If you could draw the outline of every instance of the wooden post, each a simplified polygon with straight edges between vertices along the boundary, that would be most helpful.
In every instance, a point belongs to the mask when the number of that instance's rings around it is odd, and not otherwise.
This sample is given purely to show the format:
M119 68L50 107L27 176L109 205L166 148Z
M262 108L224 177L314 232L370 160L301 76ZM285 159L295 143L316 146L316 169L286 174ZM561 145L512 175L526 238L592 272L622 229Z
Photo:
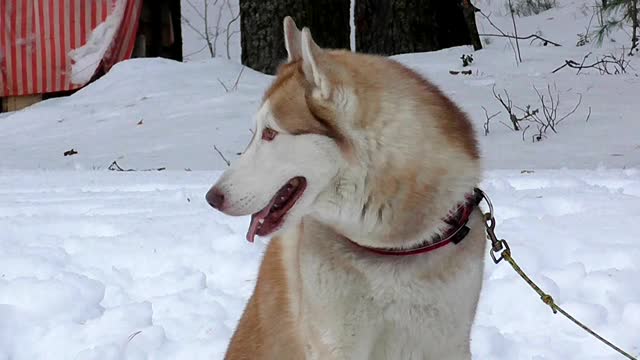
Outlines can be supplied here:
M22 96L14 96L6 97L2 98L2 112L6 112L17 111L32 105L42 100L42 95L26 95Z

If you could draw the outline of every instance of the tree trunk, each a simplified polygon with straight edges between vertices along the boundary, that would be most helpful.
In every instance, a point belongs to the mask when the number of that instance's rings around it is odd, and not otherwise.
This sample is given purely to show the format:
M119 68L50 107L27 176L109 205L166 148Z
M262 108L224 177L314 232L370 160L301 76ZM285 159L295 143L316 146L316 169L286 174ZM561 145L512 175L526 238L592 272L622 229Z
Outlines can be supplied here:
M283 34L283 20L285 16L290 15L299 27L309 27L316 43L324 48L342 48L349 49L350 43L350 26L349 22L350 10L350 0L318 0L306 3L302 1L288 0L240 0L242 63L255 70L270 74L274 74L278 66L286 57Z
M461 4L463 13L469 34L471 43L476 51L482 49L482 44L479 35L476 23L475 17L475 13L478 9L468 0L462 0Z
M639 43L638 32L640 29L640 22L638 4L639 0L630 0L630 11L632 26L632 45L629 53L630 57L634 55L634 50L638 47Z
M481 46L475 23L475 11L470 3L465 17L463 2L468 0L357 0L355 4L356 46L356 51L386 55L391 55L403 53L431 51L456 46L473 44L477 48Z
M173 41L174 41L169 50L170 54L170 58L177 61L183 61L183 47L181 21L181 4L179 0L174 0L169 2L169 8L170 12L173 35Z

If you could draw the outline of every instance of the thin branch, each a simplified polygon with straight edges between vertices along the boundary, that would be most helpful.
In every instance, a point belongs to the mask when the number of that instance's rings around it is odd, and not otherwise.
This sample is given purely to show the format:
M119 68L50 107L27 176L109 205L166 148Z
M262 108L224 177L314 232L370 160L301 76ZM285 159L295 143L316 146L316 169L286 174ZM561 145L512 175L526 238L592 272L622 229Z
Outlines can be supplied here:
M111 171L125 172L144 171L163 171L167 169L165 167L146 169L138 170L130 168L129 169L125 169L120 166L117 162L118 161L113 161L109 166L107 169Z
M206 40L206 36L195 27L190 22L186 17L182 16L182 19L184 23L201 37L201 38Z
M209 2L208 0L204 0L204 16L203 21L204 19L205 40L209 49L211 58L214 58L216 54L215 45L216 44L212 44L210 36L208 18L208 8ZM217 35L216 38L217 40Z
M495 84L492 88L492 91L495 98L500 102L507 112L509 116L509 118L512 123L512 130L516 131L520 131L519 122L526 118L519 118L514 114L513 109L513 102L512 102L509 94L506 89L504 90L506 101L502 98L503 97L495 92Z
M514 105L508 92L504 89L504 96L495 92L495 85L492 89L493 94L496 99L506 110L512 123L512 127L501 121L499 122L511 130L522 131L523 142L527 136L527 130L534 127L538 131L531 136L532 141L540 141L548 136L545 136L549 130L558 133L557 129L558 125L575 113L581 105L582 101L582 94L578 94L579 98L571 110L560 115L559 110L561 103L561 97L556 85L547 84L546 92L542 92L534 84L533 88L538 98L540 105L533 110L530 104L525 107L521 107ZM487 111L483 108L487 120L484 126L486 135L490 118ZM589 112L587 116L586 121L590 118L591 108L589 108ZM516 109L518 113L522 115L516 115Z
M578 101L572 110L564 116L555 122L556 125L563 121L565 119L569 116L573 114L578 108L581 104L582 98L582 94L579 94L579 98ZM589 117L590 115L591 107L590 109L589 107Z
M195 51L192 52L184 55L183 57L186 58L200 53L207 48L207 45L203 45L199 50Z
M525 141L525 135L527 131L530 127L532 125L528 125L523 129L522 136L522 141Z
M504 122L503 121L499 121L499 123L500 123L506 127L510 130L514 131L513 130L513 128Z
M490 25L498 31L503 36L508 38L511 36L503 32L496 24L491 21L490 16L491 15L486 15L485 13L480 10L479 13L488 21ZM479 34L482 36L491 36L489 35Z
M217 77L218 82L222 85L225 90L225 92L229 92L229 90L225 84L218 78Z
M535 39L539 40L546 44L546 43L551 44L557 47L561 47L562 45L560 44L547 39L536 34L532 34L527 36L516 36L508 34L480 34L480 36L489 37L502 37L512 39L522 40Z
M195 5L189 0L185 0L187 4L188 5L192 8L201 19L204 20L204 16L203 15ZM204 0L206 1L208 0Z
M243 72L245 68L245 66L243 65L236 79L232 88L232 90L237 90L239 81Z
M578 74L584 69L596 68L601 74L618 74L626 73L628 67L630 67L630 61L625 59L625 52L624 48L620 57L610 54L604 56L593 63L588 65L584 64L587 58L591 53L587 54L583 59L581 63L579 63L571 59L565 60L565 63L552 71L552 73L555 73L566 67L578 69L577 74ZM609 65L613 65L613 73L609 67Z
M523 62L522 61L520 50L516 24L515 19L514 11L511 0L508 0L509 8L510 8L511 16L513 24L515 39L517 51L519 62Z
M584 35L584 39L585 43L589 43L590 41L590 36L591 32L590 30L593 18L595 17L596 13L596 9L593 10L595 11L593 11L590 19L585 31Z
M217 54L217 43L220 33L220 25L223 12L224 4L229 2L227 1L229 0L225 0L225 3L222 4L218 10L218 16L216 20L215 32L213 42L213 46L214 52L213 50L214 55L211 57L215 57ZM214 5L217 4L217 0L214 4Z
M490 128L490 121L495 117L501 113L501 111L498 112L490 116L488 114L487 109L483 106L482 105L483 112L484 110L486 120L484 124L483 123L485 137L486 136L488 135L490 131L489 126Z
M557 133L556 127L563 121L574 113L580 107L582 99L582 94L578 94L579 98L575 106L563 116L558 119L558 111L560 104L560 95L554 83L555 97L550 85L547 85L548 100L545 100L545 95L541 94L539 90L535 86L533 87L540 101L544 118L537 116L537 115L532 118L538 125L540 135L544 135L549 128L555 133Z
M236 33L239 33L239 31L230 32L230 28L232 24L240 18L240 11L238 11L238 14L229 21L226 28L226 46L227 58L231 60L230 53L230 48L229 50L230 44L230 40L232 36ZM229 4L229 10L231 13L231 6L227 1L227 4Z
M131 342L136 336L142 332L141 330L135 332L130 335L129 336L127 340L127 343Z
M224 82L218 78L217 77L218 82L222 85L225 90L225 92L228 92L237 90L240 78L243 73L245 66L243 65L240 71L237 76L233 85L230 89L226 86Z
M580 64L580 68L578 70L577 74L581 73L580 72L583 68L584 64L586 60L591 54L591 52L589 52L589 53L585 55L581 63Z
M218 148L214 144L214 150L218 153L225 163L229 166L231 165L230 161L226 159L226 158Z
M504 32L496 25L491 21L490 17L480 10L478 8L478 12L488 21L490 25L494 28L501 34L509 40L509 43L513 49L516 62L516 64L519 64L517 56L516 50L511 40L511 37Z

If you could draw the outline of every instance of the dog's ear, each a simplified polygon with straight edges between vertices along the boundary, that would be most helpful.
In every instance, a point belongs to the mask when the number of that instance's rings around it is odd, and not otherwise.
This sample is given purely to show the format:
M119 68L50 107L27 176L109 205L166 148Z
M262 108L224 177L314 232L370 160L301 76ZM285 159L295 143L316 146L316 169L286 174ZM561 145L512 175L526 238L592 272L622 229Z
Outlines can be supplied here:
M329 99L331 90L330 84L323 61L323 51L314 41L309 29L305 27L302 31L301 38L302 55L303 67L303 71L308 82L315 88L320 90L320 93L323 99Z
M288 55L287 63L289 63L300 59L302 55L301 50L301 32L297 27L294 21L290 16L285 16L283 23L285 45Z

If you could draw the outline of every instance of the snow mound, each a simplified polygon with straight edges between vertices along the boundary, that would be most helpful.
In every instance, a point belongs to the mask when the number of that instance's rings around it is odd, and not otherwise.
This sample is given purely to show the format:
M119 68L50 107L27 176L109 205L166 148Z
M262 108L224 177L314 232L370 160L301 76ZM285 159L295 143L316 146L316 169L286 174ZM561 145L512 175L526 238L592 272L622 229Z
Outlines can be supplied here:
M269 77L225 60L216 59L205 62L181 63L164 59L134 59L117 64L105 76L69 97L48 100L20 112L10 113L0 121L0 168L27 169L104 169L115 160L125 168L212 169L224 168L226 164L214 149L214 144L227 158L232 159L247 145L253 127L252 114L260 104L262 92L269 82ZM73 148L77 155L65 157L62 153ZM241 76L234 88L241 70Z
M600 166L619 168L640 167L640 150L637 91L640 87L640 57L630 57L631 65L626 75L600 75L597 71L586 70L578 74L569 69L551 73L569 58L580 62L588 51L592 53L590 60L608 53L620 54L625 41L621 35L617 42L605 42L601 48L591 43L581 47L575 47L576 34L584 31L592 17L581 2L558 1L558 7L536 15L517 19L521 34L540 33L564 46L558 47L525 41L519 42L524 63L516 64L510 45L505 39L495 38L483 50L475 52L466 46L427 53L398 55L394 58L424 74L457 102L470 117L479 137L486 169L594 168ZM251 136L252 118L272 77L252 71L227 60L215 59L199 62L179 63L158 59L135 59L119 63L105 76L69 98L49 100L17 113L3 114L0 126L0 169L103 169L116 159L122 167L141 169L165 167L169 169L219 170L227 165L214 146L230 161L245 149ZM558 112L562 116L571 110L581 97L581 104L574 114L557 126L557 134L549 130L540 142L534 140L535 124L524 131L514 131L507 126L510 122L505 110L493 96L492 89L502 94L507 91L515 106L539 108L539 100L534 87L544 93L548 85L557 90L560 100ZM504 29L511 29L511 18L492 14L493 21ZM485 114L483 107L490 114L502 112L489 123L489 134L484 135ZM486 1L486 13L503 8L502 2ZM460 56L473 53L474 62L463 68ZM494 29L480 18L480 33L494 33ZM472 75L453 75L449 71L470 70ZM73 148L77 155L65 157L62 153Z

